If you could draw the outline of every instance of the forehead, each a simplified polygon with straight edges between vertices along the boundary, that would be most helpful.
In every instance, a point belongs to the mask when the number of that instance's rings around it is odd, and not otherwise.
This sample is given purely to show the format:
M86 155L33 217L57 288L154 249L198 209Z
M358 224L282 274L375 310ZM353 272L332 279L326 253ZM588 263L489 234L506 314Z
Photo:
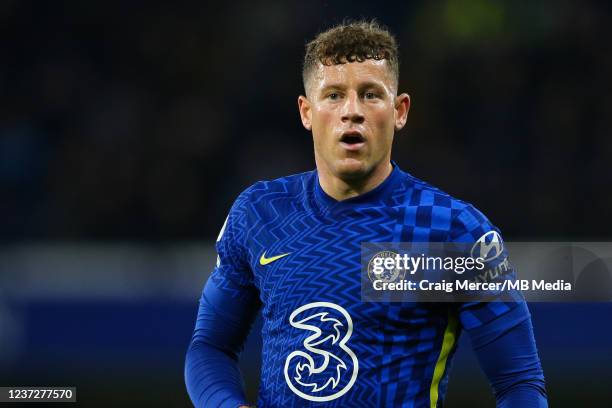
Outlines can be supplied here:
M311 80L313 87L320 88L337 84L347 85L348 86L362 82L378 82L382 85L392 87L394 83L394 79L390 69L386 60L375 60L369 59L362 62L354 62L332 65L324 65L319 63L312 74Z

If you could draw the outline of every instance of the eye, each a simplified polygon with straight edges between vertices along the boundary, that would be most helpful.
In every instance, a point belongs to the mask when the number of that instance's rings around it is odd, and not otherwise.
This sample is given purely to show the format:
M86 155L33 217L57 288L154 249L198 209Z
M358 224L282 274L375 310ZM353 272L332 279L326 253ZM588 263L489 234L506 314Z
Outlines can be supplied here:
M328 98L332 100L336 100L339 99L340 95L337 93L333 92L328 95Z
M364 96L366 100L367 99L374 99L378 96L373 92L366 92Z

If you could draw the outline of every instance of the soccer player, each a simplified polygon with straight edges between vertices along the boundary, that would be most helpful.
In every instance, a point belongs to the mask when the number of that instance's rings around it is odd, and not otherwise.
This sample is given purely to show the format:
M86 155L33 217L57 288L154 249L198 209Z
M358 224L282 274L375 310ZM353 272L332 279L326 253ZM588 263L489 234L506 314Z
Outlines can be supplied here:
M217 239L217 264L203 291L193 337L187 353L185 375L188 392L196 407L238 407L247 405L237 358L256 314L261 309L264 323L261 380L257 405L261 407L441 407L444 401L450 365L461 331L467 332L483 369L491 383L499 407L547 407L543 374L535 344L529 311L521 297L516 301L453 303L415 302L411 303L369 302L361 301L360 246L362 242L474 242L499 233L486 217L471 205L454 198L401 170L391 159L392 137L406 124L410 103L408 94L397 94L399 72L397 45L391 34L374 22L363 21L336 26L320 34L307 45L303 69L305 94L297 99L303 126L313 134L316 170L271 181L258 182L242 193L233 205Z

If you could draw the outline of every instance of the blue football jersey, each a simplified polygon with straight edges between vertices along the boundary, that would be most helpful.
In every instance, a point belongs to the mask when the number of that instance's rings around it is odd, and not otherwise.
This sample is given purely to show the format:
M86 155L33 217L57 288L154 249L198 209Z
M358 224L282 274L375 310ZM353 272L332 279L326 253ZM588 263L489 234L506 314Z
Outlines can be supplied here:
M371 192L338 202L322 191L316 171L256 183L241 194L232 207L217 242L218 261L209 281L209 295L232 299L236 305L259 305L263 316L261 380L258 401L259 407L437 407L442 405L447 386L449 370L460 332L481 327L494 320L499 321L494 330L502 330L528 318L528 312L521 297L516 302L428 303L399 303L365 302L361 301L361 242L474 242L491 231L497 231L484 215L468 203L458 200L403 171L394 163L391 175Z

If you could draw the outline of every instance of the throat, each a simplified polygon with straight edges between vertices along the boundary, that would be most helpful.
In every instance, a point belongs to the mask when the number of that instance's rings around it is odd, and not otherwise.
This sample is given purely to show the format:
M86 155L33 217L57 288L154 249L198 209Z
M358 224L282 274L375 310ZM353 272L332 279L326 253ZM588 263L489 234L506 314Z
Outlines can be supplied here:
M346 200L366 193L374 189L384 182L391 173L393 168L389 161L386 166L381 166L368 174L358 177L344 177L332 175L330 172L325 172L319 171L319 182L323 190L328 195L338 201Z

